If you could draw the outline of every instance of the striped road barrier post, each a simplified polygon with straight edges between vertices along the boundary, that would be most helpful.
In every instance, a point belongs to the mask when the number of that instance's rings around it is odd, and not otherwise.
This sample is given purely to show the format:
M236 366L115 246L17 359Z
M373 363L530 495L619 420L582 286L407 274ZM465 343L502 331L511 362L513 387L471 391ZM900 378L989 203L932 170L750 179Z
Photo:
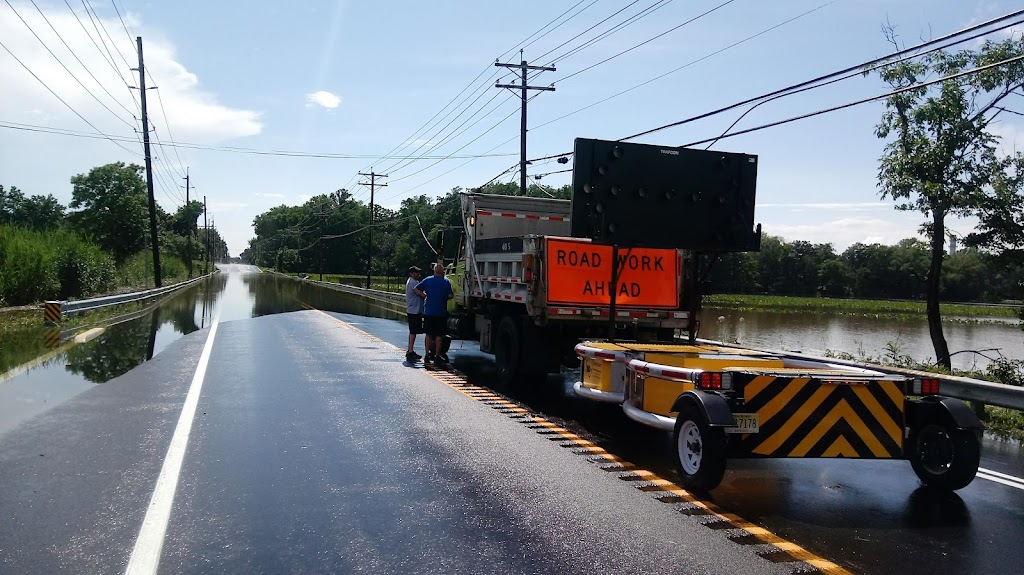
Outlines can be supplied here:
M44 324L48 325L59 324L62 320L62 301L45 301L44 306Z

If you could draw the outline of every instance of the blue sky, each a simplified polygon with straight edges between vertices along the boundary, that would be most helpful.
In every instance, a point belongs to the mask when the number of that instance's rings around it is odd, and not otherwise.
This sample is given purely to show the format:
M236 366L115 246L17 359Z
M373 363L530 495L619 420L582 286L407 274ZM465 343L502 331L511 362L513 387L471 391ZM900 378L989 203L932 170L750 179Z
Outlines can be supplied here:
M160 139L204 145L380 156L407 142L406 154L444 156L469 143L459 154L505 153L509 156L458 160L378 161L372 168L389 174L389 185L377 198L392 208L411 194L441 195L456 186L479 186L518 161L519 101L493 86L494 61L577 2L524 0L515 4L459 0L431 2L309 1L291 4L277 2L89 0L113 47L131 63L136 56L128 33L143 35L147 65L159 89L150 92L150 116ZM1013 3L940 0L793 0L786 2L739 0L631 52L573 77L566 77L721 4L722 0L667 0L653 14L556 63L557 71L538 76L536 84L556 83L556 91L539 95L530 105L529 157L539 157L571 150L574 137L616 139L879 56L892 50L880 31L883 23L892 22L908 45L1017 9ZM884 144L873 135L883 105L873 104L719 142L715 148L760 155L757 217L767 233L834 245L840 251L855 241L891 243L915 235L921 215L894 212L891 202L879 200L876 187L877 160ZM369 198L354 176L375 160L278 157L157 147L157 200L169 211L181 203L181 166L188 166L198 194L207 196L211 213L235 255L247 246L253 217L275 205L301 203L310 196L348 187L359 198ZM120 55L100 53L75 16L91 26L82 3L35 1L81 62L77 62L30 2L11 0L14 9L97 98L91 97L53 58L7 5L0 6L0 40L102 133L134 139L130 80ZM126 142L127 151L107 141L0 128L0 184L71 200L70 176L117 159L141 162L139 143ZM92 133L94 129L72 113L4 51L0 52L0 121ZM585 0L569 14L579 13L526 47L525 59L541 64L658 0ZM761 106L738 125L740 129L885 91L876 77L859 78ZM439 145L450 132L413 133L483 71L467 93L477 101L451 128L470 118L479 123ZM735 113L647 136L639 141L675 146L717 135L737 117ZM552 123L546 123L818 7L796 21L614 99ZM1019 118L1010 117L996 127L1010 149L1017 139ZM622 12L588 34L545 57L545 53L625 7ZM553 163L531 167L531 174L562 169ZM553 185L568 184L570 173L543 179ZM969 233L971 222L955 222L953 230ZM83 65L111 94L96 87ZM127 34L114 8L124 11Z

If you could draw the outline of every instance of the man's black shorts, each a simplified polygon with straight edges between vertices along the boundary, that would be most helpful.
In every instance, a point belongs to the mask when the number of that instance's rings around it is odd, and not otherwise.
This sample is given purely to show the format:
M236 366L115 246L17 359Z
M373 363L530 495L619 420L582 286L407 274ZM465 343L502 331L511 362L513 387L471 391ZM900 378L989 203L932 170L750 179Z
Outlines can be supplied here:
M421 314L414 314L411 313L407 314L409 326L409 333L415 335L424 333L424 316Z
M432 316L428 315L424 317L425 332L428 336L437 337L444 336L446 332L446 316Z

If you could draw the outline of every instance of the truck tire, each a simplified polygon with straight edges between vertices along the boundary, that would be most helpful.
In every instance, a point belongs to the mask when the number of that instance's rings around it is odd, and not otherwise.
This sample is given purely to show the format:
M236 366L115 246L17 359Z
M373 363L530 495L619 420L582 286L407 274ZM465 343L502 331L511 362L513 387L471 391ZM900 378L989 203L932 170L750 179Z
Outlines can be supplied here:
M957 490L969 485L976 475L980 464L980 441L973 431L958 429L945 425L930 423L912 433L909 439L909 457L913 468L918 477L927 485L945 490Z
M520 375L521 341L521 334L518 322L512 316L504 316L499 323L495 338L494 353L499 380L506 384L513 382Z
M723 478L726 466L726 438L724 429L710 426L701 410L692 403L688 402L681 407L677 418L673 435L678 465L684 487L696 491L707 492L718 486Z

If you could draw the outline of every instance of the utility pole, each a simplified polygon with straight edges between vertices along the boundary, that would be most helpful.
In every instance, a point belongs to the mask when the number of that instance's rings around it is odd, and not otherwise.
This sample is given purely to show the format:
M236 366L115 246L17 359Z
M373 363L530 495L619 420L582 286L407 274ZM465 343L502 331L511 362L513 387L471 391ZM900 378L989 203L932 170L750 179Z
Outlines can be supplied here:
M513 84L501 84L496 82L495 87L521 91L521 147L520 185L522 197L527 195L527 158L526 154L527 128L527 106L529 90L548 91L555 91L554 86L528 86L528 70L549 71L555 71L556 67L538 66L529 66L526 60L521 60L520 64L494 62L496 67L513 68L519 69L521 83L517 85Z
M187 260L188 278L192 279L193 269L192 255L191 248L192 224L190 221L186 235L186 254ZM186 183L185 187L186 193L186 217L188 214L188 208L190 197L190 178L189 169L187 166L185 179Z
M326 211L322 211L320 214L321 218L320 224L319 255L319 281L323 281L324 243L325 219ZM325 205L320 207L325 210Z
M376 177L384 178L388 177L387 175L377 174L372 171L369 174L360 172L358 174L364 176L369 176L370 180L369 184L362 182L360 184L369 186L371 191L370 200L370 214L368 231L367 258L366 290L370 288L371 282L372 241L372 236L374 221L374 196L376 187L386 187L388 184L376 184Z
M147 100L142 39L140 35L137 39L139 86L141 101L142 125L144 145L146 177L149 204L150 230L154 267L154 284L156 288L162 288L157 227L156 210L154 192L147 108Z
M210 254L210 236L207 221L207 200L205 194L203 202L204 206L204 228L206 248L206 256L204 260L204 275L208 273Z

